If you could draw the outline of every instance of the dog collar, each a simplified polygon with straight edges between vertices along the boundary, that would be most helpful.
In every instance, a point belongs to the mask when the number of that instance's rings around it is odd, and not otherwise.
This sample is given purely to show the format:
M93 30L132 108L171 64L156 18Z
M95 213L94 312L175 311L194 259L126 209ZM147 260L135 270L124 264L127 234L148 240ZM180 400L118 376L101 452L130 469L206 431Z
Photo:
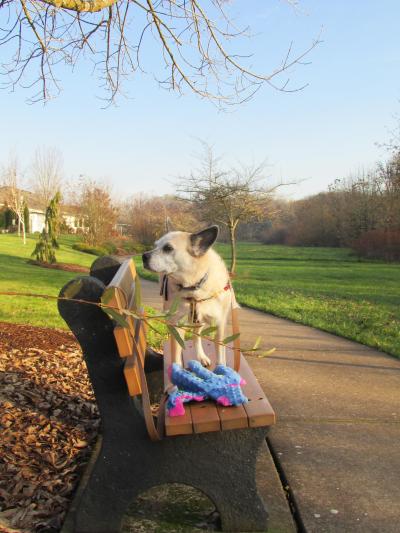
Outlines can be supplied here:
M181 284L177 283L177 286L180 291L195 291L201 288L203 284L204 284L208 277L208 271L196 284L190 286L185 286ZM168 287L169 279L168 275L165 274L162 279L160 293L163 297L165 301L168 301L169 292Z
M200 289L207 279L208 277L208 272L206 272L206 274L202 277L200 281L195 284L191 286L186 286L186 287L181 284L177 284L179 290L192 291L194 291Z
M200 281L195 284L191 286L186 287L181 284L177 284L179 290L194 291L200 289L207 279L208 277L208 271ZM169 280L168 275L165 274L162 279L161 286L160 295L163 296L164 300L168 301L169 292L168 289L168 284ZM183 298L189 300L194 300L198 302L208 300L214 298L220 291L207 298L202 300L197 300L193 298ZM231 289L231 284L229 280L228 280L227 284L223 287L222 291L227 291Z

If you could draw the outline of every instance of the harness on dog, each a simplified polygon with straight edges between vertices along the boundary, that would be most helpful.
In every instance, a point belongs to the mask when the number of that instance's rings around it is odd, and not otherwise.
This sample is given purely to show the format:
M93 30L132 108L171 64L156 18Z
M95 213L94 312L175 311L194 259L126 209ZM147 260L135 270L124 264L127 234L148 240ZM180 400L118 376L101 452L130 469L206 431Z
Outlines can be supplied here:
M206 298L201 299L197 299L192 296L190 297L184 297L182 298L190 303L190 316L192 323L199 323L198 319L197 308L196 310L197 303L203 302L215 298L219 294L224 291L231 290L231 285L229 279L227 283L223 289L214 293L210 296ZM195 291L201 288L205 282L208 278L208 273L206 273L200 281L195 284L191 286L184 286L181 284L177 284L179 291ZM161 285L160 295L163 296L164 300L168 302L169 295L168 286L169 280L168 275L164 274Z
M197 305L198 303L210 300L214 298L219 294L224 291L230 290L232 288L231 287L229 280L223 289L212 294L210 297L202 299L197 299L193 297L190 297L182 298L189 302L190 306L190 316L192 323L196 324L199 323L197 311Z
M181 291L194 291L200 289L205 282L208 278L208 271L197 283L191 286L185 286L181 284L177 284L178 289ZM168 284L169 280L168 275L164 274L161 285L160 295L163 296L164 300L168 302Z

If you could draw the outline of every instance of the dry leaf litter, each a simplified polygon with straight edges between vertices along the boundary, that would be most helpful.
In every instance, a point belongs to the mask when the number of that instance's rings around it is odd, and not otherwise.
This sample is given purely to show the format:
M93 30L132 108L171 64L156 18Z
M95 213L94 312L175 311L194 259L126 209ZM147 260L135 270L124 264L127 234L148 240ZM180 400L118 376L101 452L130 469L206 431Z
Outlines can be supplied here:
M20 325L0 323L0 533L19 532L54 532L59 531L83 469L89 458L99 427L99 417L92 390L79 346L71 334L57 330Z

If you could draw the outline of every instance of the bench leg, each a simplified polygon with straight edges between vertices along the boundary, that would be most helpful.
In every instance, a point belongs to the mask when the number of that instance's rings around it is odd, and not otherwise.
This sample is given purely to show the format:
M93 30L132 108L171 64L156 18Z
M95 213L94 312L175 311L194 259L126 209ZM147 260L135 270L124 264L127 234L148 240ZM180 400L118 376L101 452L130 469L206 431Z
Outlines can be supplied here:
M223 531L240 532L258 532L267 530L268 514L265 504L257 488L256 471L256 466L258 455L265 452L266 427L249 429L200 434L186 437L168 439L165 443L167 457L174 457L172 465L175 475L168 471L166 476L170 482L174 481L188 484L202 491L214 504L219 512ZM165 465L165 459L161 464Z
M84 489L76 512L73 533L119 533L121 529L121 522L128 506L138 495L148 487L143 486L133 475L130 483L126 485L125 478L120 471L121 462L114 458L107 461L100 455Z

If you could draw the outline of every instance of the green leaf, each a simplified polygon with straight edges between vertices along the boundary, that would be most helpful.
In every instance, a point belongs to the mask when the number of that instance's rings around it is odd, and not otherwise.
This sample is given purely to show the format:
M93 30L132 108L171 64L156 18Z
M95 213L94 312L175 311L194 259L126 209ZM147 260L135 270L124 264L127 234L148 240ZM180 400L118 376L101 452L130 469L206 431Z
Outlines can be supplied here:
M166 316L167 318L173 315L177 312L181 300L178 296L176 297L175 297L170 308L169 308L167 313Z
M113 289L106 289L103 294L101 298L101 302L105 305L109 304L109 303L112 299L114 295L114 293Z
M260 335L256 340L253 346L252 350L257 350L260 345L262 339Z
M110 308L104 308L104 311L120 326L126 328L130 327L124 317L115 310Z
M223 340L223 344L227 344L239 338L240 334L241 333L238 333L227 337Z
M74 298L80 290L82 286L83 281L80 279L73 281L67 288L64 292L64 297L67 298Z
M160 331L152 325L149 319L147 319L147 323L148 327L159 335L163 337L165 337L165 333L161 331Z
M275 352L276 350L276 348L274 347L269 350L261 352L260 353L257 357L259 358L263 358L268 356Z
M134 317L134 318L139 320L143 318L144 317L140 315L134 311L130 309L124 309L123 313L128 316L130 316Z
M210 335L215 332L218 328L215 326L211 326L206 328L200 332L200 336L205 336Z
M184 347L185 349L185 345L184 341L180 335L176 328L168 324L167 325L168 329L173 336L183 349Z

